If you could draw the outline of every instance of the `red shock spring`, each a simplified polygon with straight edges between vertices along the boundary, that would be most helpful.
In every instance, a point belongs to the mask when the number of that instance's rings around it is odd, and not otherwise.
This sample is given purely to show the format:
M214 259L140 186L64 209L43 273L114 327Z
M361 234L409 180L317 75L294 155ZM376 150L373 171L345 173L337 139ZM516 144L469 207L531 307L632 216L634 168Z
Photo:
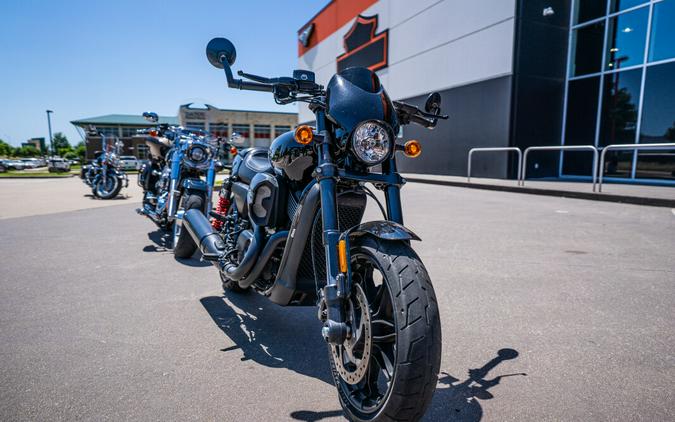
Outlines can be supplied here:
M229 199L223 196L219 196L219 197L215 212L216 213L222 216L226 216L230 205ZM212 218L212 225L213 229L218 231L222 229L224 223L216 218Z

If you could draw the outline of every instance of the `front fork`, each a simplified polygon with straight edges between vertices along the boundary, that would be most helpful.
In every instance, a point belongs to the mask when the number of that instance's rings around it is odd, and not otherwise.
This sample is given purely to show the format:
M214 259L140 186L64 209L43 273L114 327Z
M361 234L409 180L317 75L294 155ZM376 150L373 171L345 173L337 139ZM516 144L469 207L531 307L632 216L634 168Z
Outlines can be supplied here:
M168 199L167 219L170 223L173 220L176 212L178 195L178 184L180 180L180 163L181 159L180 155L180 151L176 150L173 155L171 162L171 175Z
M336 186L338 174L337 167L333 162L330 147L332 143L330 131L326 130L323 112L317 112L317 131L320 135L319 164L315 172L315 176L320 187L321 209L323 228L323 243L325 251L326 267L326 284L323 290L322 298L325 304L324 325L322 329L322 334L325 340L332 344L342 344L350 335L350 330L346 320L346 309L351 290L349 268L345 274L340 269L338 247L340 236L338 217ZM385 191L388 219L397 223L403 224L400 197L400 186L393 184L387 186ZM396 172L396 166L393 158L383 164L383 173Z

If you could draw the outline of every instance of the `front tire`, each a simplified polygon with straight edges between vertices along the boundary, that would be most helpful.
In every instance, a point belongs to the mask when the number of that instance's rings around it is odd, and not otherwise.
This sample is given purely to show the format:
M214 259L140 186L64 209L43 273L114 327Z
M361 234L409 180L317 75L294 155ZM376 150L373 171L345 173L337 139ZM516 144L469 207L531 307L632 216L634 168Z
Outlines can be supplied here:
M436 387L441 355L441 329L437 303L434 290L424 265L409 245L403 242L382 240L371 236L364 236L354 240L350 253L353 288L350 306L353 330L352 338L341 345L329 346L332 373L343 409L351 421L416 421L421 419L430 403ZM368 358L366 367L361 361ZM367 308L368 315L360 308Z
M197 246L191 236L182 226L178 221L173 221L173 249L175 258L183 259L190 258L195 253ZM204 196L199 194L189 194L185 199L183 210L186 212L191 209L196 209L203 210L205 201Z
M122 187L122 184L120 179L113 175L107 177L105 183L102 177L96 180L93 187L93 192L95 196L101 199L111 199L116 197L119 193Z

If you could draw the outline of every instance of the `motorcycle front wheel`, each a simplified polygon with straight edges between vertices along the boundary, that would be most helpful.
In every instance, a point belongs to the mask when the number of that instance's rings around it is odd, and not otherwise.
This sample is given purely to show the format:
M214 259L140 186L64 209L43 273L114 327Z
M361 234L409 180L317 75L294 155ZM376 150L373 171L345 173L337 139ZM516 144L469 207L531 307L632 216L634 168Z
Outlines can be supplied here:
M110 199L116 197L119 193L122 187L122 183L117 177L113 176L109 176L104 181L102 177L96 180L92 189L94 195L101 199Z
M175 220L173 223L173 245L174 257L182 259L189 258L193 255L197 248L196 244L189 233L182 228L182 222ZM186 212L191 209L203 209L204 207L205 199L203 195L197 194L188 194L184 200L184 204L182 208Z
M351 252L352 291L346 316L352 328L351 336L342 345L329 345L331 369L343 409L350 420L361 421L416 421L421 419L430 403L436 387L441 355L441 328L435 292L423 263L408 244L398 241L390 241L364 236L353 241Z

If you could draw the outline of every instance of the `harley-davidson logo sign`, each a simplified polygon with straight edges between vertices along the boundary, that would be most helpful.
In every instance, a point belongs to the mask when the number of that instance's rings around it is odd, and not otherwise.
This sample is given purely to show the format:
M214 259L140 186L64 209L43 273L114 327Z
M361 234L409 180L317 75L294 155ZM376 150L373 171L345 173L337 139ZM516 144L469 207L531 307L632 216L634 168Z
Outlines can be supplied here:
M359 15L352 27L343 38L343 42L345 53L337 57L337 71L339 72L347 68L356 66L365 67L373 71L388 67L388 29L376 34L378 23L378 15L366 17Z

